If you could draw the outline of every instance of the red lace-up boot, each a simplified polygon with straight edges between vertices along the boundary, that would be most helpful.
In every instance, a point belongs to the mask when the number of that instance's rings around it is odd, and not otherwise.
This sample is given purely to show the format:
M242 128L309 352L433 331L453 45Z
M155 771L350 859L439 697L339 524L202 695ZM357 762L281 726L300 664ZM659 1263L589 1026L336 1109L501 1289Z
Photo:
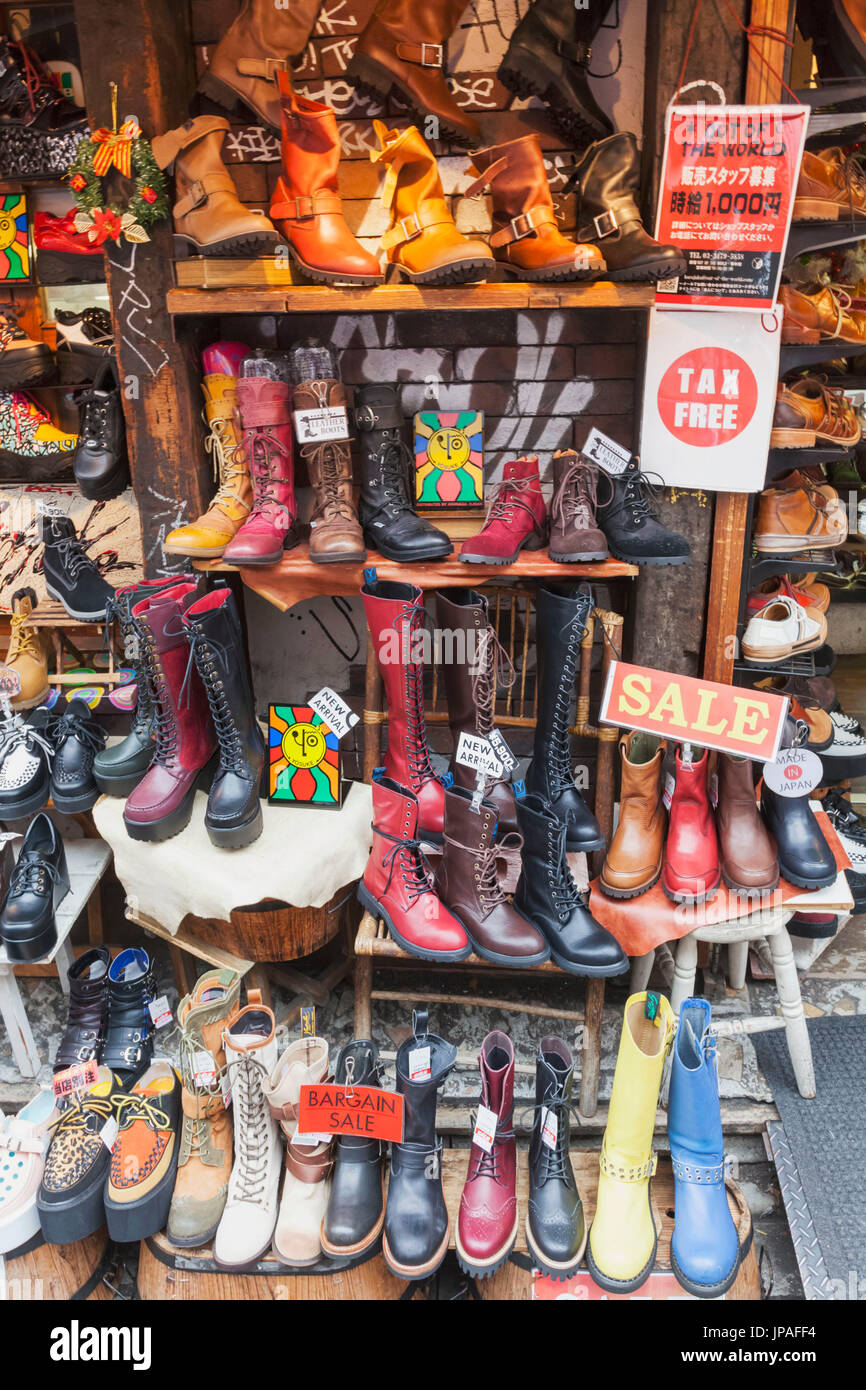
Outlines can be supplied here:
M700 750L700 756L684 761L681 748L676 751L676 779L669 815L669 824L661 881L664 892L671 900L682 902L701 902L714 895L720 883L721 875L717 832L708 789L708 754L706 749Z
M488 510L483 529L479 534L464 541L459 558L462 562L501 565L513 563L524 546L531 550L543 548L547 538L547 514L539 478L537 456L529 456L507 463L504 468L502 480Z
M515 1243L518 1226L518 1213L516 1193L516 1139L512 1128L513 1092L515 1062L513 1044L506 1034L494 1030L484 1040L479 1058L481 1078L481 1104L497 1116L489 1150L477 1142L472 1143L467 1177L460 1203L457 1231L457 1258L464 1271L481 1279L496 1272L506 1261Z
M237 404L243 435L243 449L253 485L253 505L249 516L223 551L222 560L233 566L264 566L278 563L284 551L298 545L297 506L294 491L291 413L291 389L287 382L259 376L242 376L237 379Z

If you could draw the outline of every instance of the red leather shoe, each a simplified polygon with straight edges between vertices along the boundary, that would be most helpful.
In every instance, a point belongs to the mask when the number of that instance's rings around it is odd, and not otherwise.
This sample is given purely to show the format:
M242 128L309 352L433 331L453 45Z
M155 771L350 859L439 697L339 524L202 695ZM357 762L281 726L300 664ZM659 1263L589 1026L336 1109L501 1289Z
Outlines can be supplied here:
M669 824L661 882L665 894L676 902L701 902L714 895L719 886L721 874L717 833L707 785L708 752L705 748L690 764L683 761L679 747L676 752L676 780L669 816Z
M433 890L431 877L422 853L418 836L418 801L414 795L377 769L372 780L373 817L373 844L363 878L357 890L359 900L367 910L384 921L392 937L409 955L425 960L444 962L457 962L466 959L472 951L466 932Z
M459 558L462 562L504 565L515 562L521 549L538 550L547 542L547 513L539 477L537 456L528 456L505 464L502 480L489 508L482 531L463 542Z
M37 253L36 260L37 277L42 284L52 285L71 283L93 283L105 280L103 248L89 241L86 233L77 231L74 225L74 210L70 210L61 218L46 212L36 211L34 219L34 241Z
M518 1213L516 1193L516 1141L512 1127L514 1068L514 1050L510 1037L499 1031L493 1031L484 1040L479 1058L481 1078L481 1104L497 1114L496 1131L490 1151L475 1143L471 1147L468 1172L459 1208L456 1241L458 1263L466 1273L483 1278L496 1272L506 1261L515 1243L518 1227Z
M388 711L388 741L384 762L386 775L414 795L418 800L420 830L430 839L441 843L444 823L444 786L433 770L427 741L423 694L423 666L418 649L425 616L422 591L415 585L391 581L373 580L364 584L361 591L368 625L383 683Z
M236 385L238 412L243 434L243 451L250 471L254 500L249 515L223 551L222 561L235 567L272 565L279 561L284 551L295 547L300 539L294 483L291 413L291 390L287 382L256 376L239 376Z

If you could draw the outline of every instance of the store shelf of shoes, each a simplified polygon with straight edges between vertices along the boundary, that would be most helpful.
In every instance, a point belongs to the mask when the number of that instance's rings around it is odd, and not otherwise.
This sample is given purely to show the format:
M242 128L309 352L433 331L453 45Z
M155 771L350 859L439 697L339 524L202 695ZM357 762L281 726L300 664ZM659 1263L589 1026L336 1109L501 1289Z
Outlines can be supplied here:
M371 288L348 287L334 288L311 285L271 285L263 287L177 288L167 292L167 310L173 315L309 313L374 312L427 309L470 310L583 308L590 309L650 309L656 299L653 285L619 284L604 279L589 283L566 283L543 285L523 283L487 283L449 288L425 288L396 282Z

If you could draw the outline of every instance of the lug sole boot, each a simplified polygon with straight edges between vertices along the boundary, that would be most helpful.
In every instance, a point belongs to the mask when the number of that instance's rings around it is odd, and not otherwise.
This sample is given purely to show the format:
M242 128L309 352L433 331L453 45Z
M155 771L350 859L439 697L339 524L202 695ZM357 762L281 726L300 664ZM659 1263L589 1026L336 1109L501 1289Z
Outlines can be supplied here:
M651 1272L657 1250L657 1233L651 1204L650 1179L655 1172L656 1158L652 1151L653 1132L664 1063L673 1040L676 1020L666 997L646 992L630 996L626 1005L607 1123L602 1145L596 1209L586 1251L587 1268L598 1286L610 1292L626 1294L640 1288Z
M795 885L813 890L832 885L838 875L835 859L806 796L782 797L771 791L764 782L761 792L761 809L762 817L775 842L782 876Z
M154 158L160 167L175 173L177 200L173 206L175 258L184 258L191 255L256 257L272 251L280 242L279 234L264 214L250 211L240 202L233 182L222 160L221 148L230 123L218 116L200 116L155 139L153 143Z
M378 1240L384 1223L385 1207L385 1182L380 1141L340 1133L335 1140L335 1157L329 1198L320 1233L321 1248L328 1255L339 1258L356 1257L366 1253ZM383 1067L375 1044L369 1039L355 1040L345 1045L339 1052L334 1071L335 1084L349 1086L359 1085L379 1087Z
M402 1142L391 1145L390 1168L382 1248L386 1266L396 1277L411 1280L426 1278L439 1268L448 1250L449 1218L442 1188L441 1156L443 1143L436 1134L435 1122L438 1093L456 1063L457 1049L442 1038L428 1033L428 1010L420 1005L413 1013L413 1035L398 1047L395 1065L397 1093L404 1097L404 1125ZM418 1052L426 1063L427 1076L414 1080L410 1062L420 1068Z
M514 564L523 548L534 551L543 548L548 539L547 511L538 472L538 457L533 455L507 462L504 466L502 480L489 505L483 527L479 534L464 540L459 557L463 563L499 565Z
M717 832L708 790L708 754L706 749L700 750L700 757L686 764L678 748L676 755L676 779L671 803L661 882L665 895L673 901L683 903L701 903L715 896L721 881Z
M755 793L752 760L721 753L718 762L718 802L716 813L721 873L725 884L734 891L744 894L770 892L778 886L780 874L779 864L767 830L759 814Z
M301 1085L326 1082L329 1071L329 1047L325 1038L307 1037L293 1041L279 1059L269 1078L264 1081L264 1091L272 1116L278 1123L286 1140L284 1181L272 1248L277 1259L288 1266L305 1267L316 1264L321 1257L320 1228L328 1202L330 1174L333 1164L333 1140L310 1144L296 1132Z
M597 494L599 469L573 450L555 452L553 460L553 491L550 513L550 534L548 550L550 558L560 563L604 561L609 557L606 539L596 520Z
M423 696L423 668L418 645L425 618L422 590L414 585L374 579L364 583L361 591L370 639L373 644L383 684L388 715L388 745L383 759L386 775L417 798L419 832L437 843L442 840L444 809L444 786L433 770L427 738Z
M11 695L10 704L13 710L32 709L44 703L49 696L47 644L39 629L30 625L29 621L37 605L37 594L32 588L24 588L13 593L11 603L10 634L9 646L2 664L5 676L11 671L17 676L19 683L18 693Z
M542 1271L556 1281L564 1281L576 1271L584 1254L587 1236L584 1214L570 1159L570 1136L573 1059L571 1051L562 1040L549 1036L541 1040L537 1059L534 1121L529 1153L529 1201L525 1230L530 1253Z
M414 458L404 440L405 419L400 408L399 386L382 383L360 385L355 388L353 417L361 451L361 487L358 510L366 545L398 563L420 563L450 555L454 549L449 537L414 510Z
M108 1001L107 992L110 955L108 947L94 947L77 958L67 972L69 1003L66 1027L52 1064L55 1072L92 1059L98 1060L104 1035Z
M495 266L493 254L483 240L466 238L458 231L445 198L435 157L416 127L390 130L380 120L374 120L374 128L380 144L380 150L370 152L371 161L388 166L381 196L382 206L390 212L390 228L382 237L381 248L402 277L418 285L453 285L484 280Z
M351 448L349 440L326 441L300 444L300 453L305 462L314 496L314 506L310 521L309 559L319 564L340 563L362 564L366 559L367 553L354 499ZM295 412L346 406L346 393L343 384L333 376L299 382L293 389L293 407Z
M248 516L223 551L222 562L237 567L261 567L278 563L284 552L297 546L300 540L294 484L294 466L291 419L291 389L286 381L246 373L237 379L238 412L243 433L243 456L249 468L253 492L253 504ZM251 372L262 363L248 360L244 370Z
M675 1185L675 1222L671 1244L671 1264L680 1286L699 1298L721 1298L735 1281L742 1254L726 1194L724 1148L716 1065L715 1039L711 1033L711 1005L704 999L688 998L681 1007L672 1061L668 1114L668 1128Z
M479 1056L481 1083L481 1104L496 1115L495 1133L488 1136L488 1143L472 1142L467 1176L460 1202L456 1236L457 1259L463 1271L477 1278L488 1278L504 1265L514 1246L519 1228L519 1216L516 1193L517 1146L513 1126L514 1049L510 1038L501 1031L493 1031L484 1038Z
M629 899L642 895L655 885L662 872L666 818L661 792L662 766L667 746L665 741L637 730L620 737L621 784L618 822L598 880L601 891L610 898Z
M320 7L320 0L292 0L291 6L277 6L270 0L245 0L242 9L210 56L209 65L199 82L199 92L231 112L237 112L245 107L266 124L279 130L280 116L279 100L274 80L278 72L288 71L289 59L302 55L311 36Z
M557 0L534 0L514 30L506 54L499 67L498 76L503 85L518 98L539 97L550 109L552 118L568 144L579 148L612 133L610 120L597 104L588 83L591 46L609 8L608 0L591 0L585 7L562 6Z
M622 474L610 476L602 470L599 478L606 486L606 495L597 502L596 515L612 555L629 563L654 567L678 566L687 562L691 553L688 540L663 525L652 509L653 486L642 472L638 459L632 459Z

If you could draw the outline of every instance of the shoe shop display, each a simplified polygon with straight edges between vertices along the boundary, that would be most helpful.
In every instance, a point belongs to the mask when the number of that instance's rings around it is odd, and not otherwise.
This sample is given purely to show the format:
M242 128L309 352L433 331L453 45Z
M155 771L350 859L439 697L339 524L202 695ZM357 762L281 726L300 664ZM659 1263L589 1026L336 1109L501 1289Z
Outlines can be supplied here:
M840 710L832 710L829 715L832 728L832 742L820 751L826 782L832 784L848 779L858 779L866 774L866 735L858 721Z
M445 196L435 156L417 127L389 130L380 120L374 120L374 128L381 148L370 152L371 161L386 166L381 205L389 212L389 228L381 238L381 249L402 277L415 285L434 286L457 285L482 281L490 275L495 265L493 254L485 242L478 237L467 237L458 231Z
M70 698L59 715L49 715L45 725L46 733L53 747L50 787L51 797L55 809L66 814L79 814L92 808L100 794L93 772L95 755L104 749L107 737L105 729L93 719L89 706L82 699Z
M57 941L56 909L71 890L63 841L55 825L45 813L40 813L31 820L17 856L9 887L0 910L0 938L8 960L20 962L38 961L50 953Z
M606 269L603 256L595 246L577 244L560 232L546 173L539 137L535 133L501 144L472 152L473 166L478 175L467 191L466 197L478 196L482 191L490 193L493 213L493 229L489 242L497 263L518 280L541 282L580 280L600 276Z
M313 29L320 6L320 0L298 0L290 6L275 6L271 0L243 0L240 12L208 57L208 65L199 82L199 92L229 111L243 114L246 109L256 120L279 130L280 124L279 96L275 83L276 72L288 69L290 59L297 58L304 52Z
M824 443L852 447L859 443L861 436L861 425L855 413L840 390L831 388L818 378L808 376L789 385L779 382L770 441L772 448L801 449Z
M111 1239L122 1242L139 1241L164 1229L172 1197L178 1160L178 1133L181 1109L181 1086L174 1068L168 1061L156 1061L115 1100L118 1134L113 1147L104 1198L106 1222Z
M50 349L46 343L32 340L19 325L19 309L14 303L0 303L0 388L7 390L17 387L34 386L49 380L54 376L54 360Z
M89 500L109 500L119 495L129 486L130 478L122 400L114 359L109 359L98 369L90 389L80 392L76 399L79 411L79 434L73 461L74 475L82 495Z
M106 276L103 246L90 241L86 233L75 228L75 208L60 217L46 211L36 210L33 219L33 238L36 249L35 267L37 280L44 286L105 282Z
M667 818L662 798L662 769L667 746L666 741L639 731L632 731L619 739L621 780L617 824L598 879L599 888L607 896L618 899L630 899L640 896L654 886L661 874Z
M581 7L561 6L554 0L532 0L511 35L508 49L499 67L498 78L509 91L519 98L536 97L545 103L566 145L581 148L612 133L611 121L598 105L588 82L592 46L609 8L608 0L591 0Z
M104 1194L113 1153L103 1138L103 1130L116 1124L119 1099L127 1093L124 1084L107 1063L99 1066L96 1081L60 1101L59 1118L53 1123L36 1202L43 1239L50 1244L66 1245L89 1236L105 1224L106 1218Z
M658 566L679 566L689 561L691 553L688 541L662 524L651 505L657 491L637 459L631 459L622 473L613 475L605 474L602 483L607 482L604 496L596 502L596 520L607 539L609 551L617 558L637 565Z
M816 650L826 643L828 630L826 617L820 612L803 608L796 599L783 596L771 601L750 618L742 639L742 652L746 661L758 664L774 664L799 653Z
M852 308L852 297L843 290L825 286L813 293L805 293L791 285L783 285L780 289L778 301L784 311L782 334L782 344L802 344L826 342L836 342L866 347L866 313Z
M447 1252L449 1237L449 1219L442 1186L442 1142L436 1132L436 1111L438 1095L457 1060L457 1048L439 1036L428 1032L428 1010L420 1004L412 1013L412 1036L398 1046L395 1064L397 1093L404 1098L403 1141L392 1143L382 1246L385 1264L394 1276L411 1281L427 1278L439 1268Z
M2 667L3 673L12 672L18 681L18 691L9 698L13 710L31 709L42 704L49 696L47 639L39 628L32 625L31 620L37 605L36 594L30 587L13 592L11 599L10 639Z
M240 977L229 968L215 968L200 975L191 993L180 1000L176 1016L181 1038L181 1124L176 1176L165 1230L170 1243L181 1248L199 1248L213 1240L225 1205L232 1166L232 1123L217 1078L227 1066L223 1033L238 1010ZM204 1052L215 1063L212 1084L206 1073L196 1070L196 1055Z
M739 893L769 892L777 887L779 880L779 863L765 826L759 815L755 790L754 766L751 760L743 756L721 753L718 759L718 802L715 813L721 874L727 887Z
M42 729L25 720L21 713L12 713L9 719L0 720L0 821L19 820L34 814L44 807L51 793L51 762L54 752L53 744Z
M486 1036L481 1046L479 1062L481 1080L480 1104L495 1117L495 1132L474 1139L470 1149L469 1166L461 1197L456 1230L456 1247L458 1263L467 1274L481 1279L493 1275L505 1264L517 1238L520 1220L516 1192L517 1170L517 1142L513 1126L515 1053L511 1038L497 1029Z
M67 432L55 424L47 410L26 392L0 392L0 482L23 481L29 483L57 483L71 480L78 435Z
M777 575L759 583L747 598L747 610L749 614L756 613L765 607L772 599L784 597L793 598L808 611L812 610L813 618L817 612L826 614L830 601L830 592L827 586L821 583L807 583L798 576L796 584L788 575Z
M302 1085L321 1083L329 1080L329 1046L325 1038L306 1037L291 1043L264 1084L265 1093L272 1116L279 1124L286 1142L285 1173L273 1241L273 1253L283 1265L302 1267L316 1264L322 1256L321 1227L329 1202L331 1173L333 1166L333 1138L321 1140L314 1136L311 1144L297 1133L297 1113Z
M768 676L754 682L754 688L761 690L769 690L792 699L797 699L805 706L814 705L827 713L839 707L837 693L832 681L821 677L805 677L783 673Z
M718 837L708 784L709 755L706 749L678 748L675 753L675 785L672 793L661 880L663 891L672 901L682 903L701 903L715 895L721 880Z
M323 284L370 286L382 283L383 276L376 256L365 250L346 224L338 183L341 149L335 112L322 102L313 101L293 91L289 74L284 68L275 74L280 99L282 172L271 199L270 216L289 249L292 260L309 279Z
M239 455L245 462L252 484L252 507L222 552L223 563L239 567L277 564L285 550L291 550L301 540L297 525L297 504L295 496L291 418L291 388L287 380L284 360L273 355L257 354L246 358L236 379L237 415L242 433Z
M346 439L299 442L299 455L306 465L314 500L310 523L309 558L314 563L362 563L366 558L366 549L356 506L350 441ZM299 413L345 408L347 404L346 390L339 379L336 354L329 347L313 342L294 348L290 357L293 384L292 403L297 428Z
M339 1133L334 1139L334 1161L326 1211L321 1225L320 1238L321 1248L328 1256L340 1258L362 1256L377 1242L384 1223L385 1191L382 1142L358 1135ZM375 1043L368 1039L354 1039L339 1050L334 1067L334 1083L338 1085L379 1087L384 1066Z
M490 500L483 527L477 535L466 539L462 544L459 559L465 563L500 565L513 564L523 548L533 552L546 545L548 532L547 509L540 482L538 457L534 455L507 462L504 466L501 480Z
M154 1044L154 1031L148 1007L155 994L155 981L151 959L143 948L134 947L121 950L111 962L108 973L108 990L107 1013L101 1060L126 1083L137 1079L151 1063Z
M6 1256L22 1247L40 1233L40 1216L36 1205L43 1174L45 1157L54 1124L60 1119L52 1089L48 1087L40 1091L15 1114L0 1122L0 1255Z
M678 1281L686 1291L700 1298L721 1298L735 1281L740 1260L739 1238L728 1203L725 1179L725 1160L720 1109L715 1037L711 1031L712 1009L706 999L687 998L681 1006L672 1057L668 1114L668 1129L675 1186L675 1221L671 1244L671 1265Z
M856 159L840 148L831 147L817 152L804 151L801 163L793 207L793 222L832 222L866 217L866 192L861 169Z
M574 1062L571 1051L560 1038L547 1037L540 1040L536 1062L535 1107L529 1154L529 1195L526 1222L526 1239L533 1262L556 1282L564 1281L578 1269L586 1247L587 1233L582 1205L575 1181L570 1154L570 1135Z
M814 490L769 488L761 493L757 509L753 539L756 549L763 553L789 555L805 550L826 549L843 544L847 536L847 522L840 531L839 511L821 499L823 495Z
M233 181L223 161L222 150L229 123L226 119L211 115L203 115L187 121L181 126L160 136L152 142L154 158L161 169L174 175L176 200L173 207L174 253L177 258L199 255L213 257L268 255L281 243L280 235L264 213L251 210L240 201Z
M0 39L0 178L16 182L34 179L62 180L74 160L78 145L89 134L86 113L66 97L32 47L3 35Z
M110 952L106 946L91 947L77 958L67 972L69 1002L66 1026L53 1060L54 1072L91 1060L99 1060L104 1039L108 1002L108 972L110 964Z
M79 312L62 309L56 310L56 321L58 342L56 352L57 368L60 381L72 385L95 383L105 365L115 357L115 344L111 318L107 310L97 307L89 307Z
M848 885L854 899L854 910L855 914L863 911L866 906L866 819L858 815L847 797L835 788L831 788L822 801L822 807L839 839L844 851L849 857L851 868L844 871ZM835 918L830 936L835 934L836 923ZM791 931L797 931L796 925L791 924Z
M608 1292L624 1294L636 1291L645 1283L654 1263L658 1238L648 1189L656 1168L656 1157L652 1150L654 1126L664 1065L674 1039L675 1017L667 999L653 991L632 994L626 1003L605 1132L602 1142L596 1207L586 1249L586 1265L595 1283Z
M102 576L95 561L88 555L77 535L72 521L67 517L45 512L41 519L41 537L44 547L42 558L42 570L48 595L61 603L69 616L83 622L104 622L107 604L113 601L115 590Z
M775 844L781 875L795 885L812 890L827 887L836 881L837 871L835 860L807 796L781 796L773 792L763 783L761 790L761 814Z
M355 388L352 419L358 436L361 455L361 482L358 511L365 544L386 558L401 563L421 563L446 557L454 551L448 536L414 509L414 458L404 440L404 417L400 408L399 386L389 384L364 384Z
M550 511L550 528L548 552L551 559L563 563L604 561L609 557L606 538L596 519L599 469L574 450L556 451L553 460L553 492Z

